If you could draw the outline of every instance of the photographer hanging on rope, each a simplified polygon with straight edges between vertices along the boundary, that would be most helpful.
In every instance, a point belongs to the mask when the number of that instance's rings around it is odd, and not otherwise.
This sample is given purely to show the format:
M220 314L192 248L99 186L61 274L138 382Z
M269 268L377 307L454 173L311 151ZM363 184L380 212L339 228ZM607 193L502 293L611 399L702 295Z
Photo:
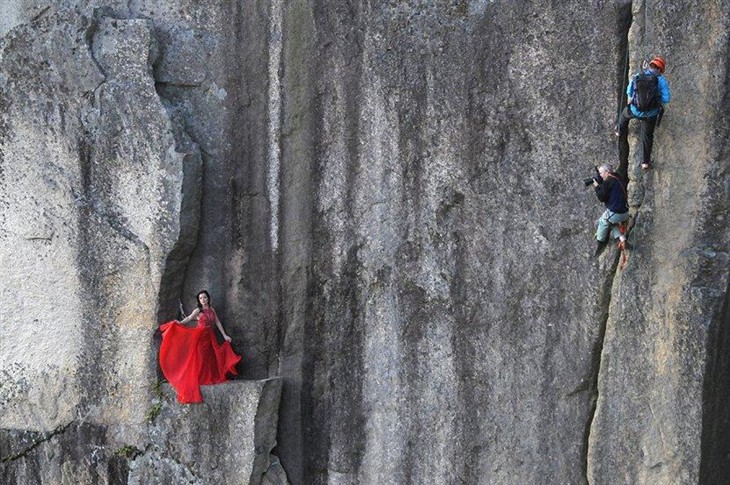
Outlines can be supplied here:
M624 175L624 169L628 168L629 147L628 142L628 124L631 119L639 119L640 127L640 137L642 149L642 169L650 169L652 162L651 157L655 127L659 126L663 112L663 105L669 103L671 96L667 79L663 75L666 65L665 58L656 55L647 65L646 60L641 71L632 77L626 90L628 99L626 108L622 111L616 128L616 135L618 136L619 164L618 172Z
M619 228L619 224L628 220L629 216L626 187L626 180L616 174L610 164L604 164L596 168L597 173L591 179L597 198L606 205L606 209L598 221L598 225L596 234L597 246L595 254L597 256L601 253L608 243L610 230L612 237L619 240L620 249L625 249L626 243L626 238Z

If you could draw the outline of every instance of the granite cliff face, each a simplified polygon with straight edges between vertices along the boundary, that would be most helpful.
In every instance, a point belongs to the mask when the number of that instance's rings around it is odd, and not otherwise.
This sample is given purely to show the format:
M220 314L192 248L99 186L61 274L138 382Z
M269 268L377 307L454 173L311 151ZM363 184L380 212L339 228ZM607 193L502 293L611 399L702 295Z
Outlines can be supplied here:
M730 474L726 401L730 395L728 283L728 68L730 4L677 1L591 2L387 2L272 0L237 2L66 0L39 3L11 0L0 6L0 261L4 270L0 295L0 442L2 483L140 483L290 483L299 484L439 483L719 483ZM620 271L614 247L592 259L594 222L603 208L581 182L597 164L617 158L612 130L626 74L655 52L666 56L673 99L655 139L656 171L631 169L630 196L635 223L627 267ZM206 286L236 347L244 356L242 376L253 381L211 388L203 409L185 409L158 392L154 328Z

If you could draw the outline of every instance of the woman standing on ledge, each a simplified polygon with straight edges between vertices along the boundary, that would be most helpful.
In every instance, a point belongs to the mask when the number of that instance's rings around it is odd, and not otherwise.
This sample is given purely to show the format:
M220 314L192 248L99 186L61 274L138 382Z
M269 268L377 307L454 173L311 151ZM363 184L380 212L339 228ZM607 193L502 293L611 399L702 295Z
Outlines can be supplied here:
M242 358L233 351L230 343L231 339L225 332L222 325L210 303L210 295L205 289L197 294L198 307L182 321L173 320L161 325L162 339L159 358L163 374L177 392L178 400L183 403L203 402L199 385L208 385L228 381L227 374L238 375L235 366ZM218 327L224 339L223 344L218 344L213 325ZM192 328L185 325L196 319L198 324Z

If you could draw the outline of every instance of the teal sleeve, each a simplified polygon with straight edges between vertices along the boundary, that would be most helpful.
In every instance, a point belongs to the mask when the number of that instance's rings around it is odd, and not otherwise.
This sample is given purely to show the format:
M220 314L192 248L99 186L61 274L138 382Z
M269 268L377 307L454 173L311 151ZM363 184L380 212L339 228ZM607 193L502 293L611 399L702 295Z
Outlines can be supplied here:
M659 76L658 81L659 88L661 99L661 104L666 104L670 102L671 96L669 87L668 82L664 76Z

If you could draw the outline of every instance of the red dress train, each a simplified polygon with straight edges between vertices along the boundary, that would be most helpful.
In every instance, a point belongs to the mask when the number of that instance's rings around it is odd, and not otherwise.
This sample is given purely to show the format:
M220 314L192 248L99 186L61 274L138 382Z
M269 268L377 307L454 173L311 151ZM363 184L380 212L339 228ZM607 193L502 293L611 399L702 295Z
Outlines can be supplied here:
M233 351L229 341L218 345L214 329L217 318L214 310L206 307L199 316L196 327L187 327L174 321L161 324L162 340L159 357L160 366L165 377L177 392L178 400L183 403L203 402L199 385L208 385L228 381L227 374L238 375L235 366L242 358Z

